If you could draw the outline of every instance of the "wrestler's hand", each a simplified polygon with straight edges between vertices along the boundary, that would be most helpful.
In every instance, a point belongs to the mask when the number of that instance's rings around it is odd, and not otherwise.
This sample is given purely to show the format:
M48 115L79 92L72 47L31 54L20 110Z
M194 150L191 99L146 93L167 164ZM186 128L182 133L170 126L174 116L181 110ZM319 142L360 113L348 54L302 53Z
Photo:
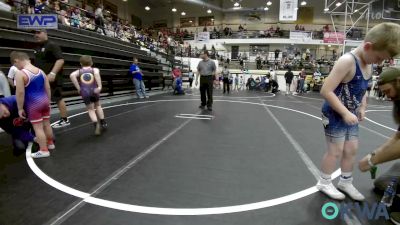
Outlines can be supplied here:
M18 109L18 114L22 119L26 119L26 114L24 109L20 109L19 111Z

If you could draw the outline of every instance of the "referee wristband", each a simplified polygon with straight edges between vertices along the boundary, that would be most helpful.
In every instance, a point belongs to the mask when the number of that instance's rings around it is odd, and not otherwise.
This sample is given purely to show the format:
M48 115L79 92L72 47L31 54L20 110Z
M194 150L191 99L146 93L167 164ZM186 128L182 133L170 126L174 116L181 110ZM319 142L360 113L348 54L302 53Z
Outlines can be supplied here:
M51 75L55 76L57 75L53 72L50 72L49 75Z

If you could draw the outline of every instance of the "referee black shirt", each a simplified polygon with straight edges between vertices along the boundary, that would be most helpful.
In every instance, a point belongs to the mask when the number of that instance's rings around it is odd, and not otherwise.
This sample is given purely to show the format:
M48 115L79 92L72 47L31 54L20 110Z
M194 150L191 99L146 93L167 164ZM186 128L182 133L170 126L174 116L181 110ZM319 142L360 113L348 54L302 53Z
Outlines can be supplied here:
M62 52L59 46L52 42L48 40L44 42L39 44L34 50L35 59L34 61L36 66L43 70L46 74L47 75L49 74L54 66L56 61L60 59L63 59ZM54 82L51 83L52 86L57 85L61 86L62 84L63 68L61 68L61 69L57 74Z

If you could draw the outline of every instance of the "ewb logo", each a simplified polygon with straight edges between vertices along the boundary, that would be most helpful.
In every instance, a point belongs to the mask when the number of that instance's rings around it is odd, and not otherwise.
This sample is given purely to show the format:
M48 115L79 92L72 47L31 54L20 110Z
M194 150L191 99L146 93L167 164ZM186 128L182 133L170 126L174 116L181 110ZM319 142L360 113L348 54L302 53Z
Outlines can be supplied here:
M57 15L55 14L26 14L22 15L18 15L17 20L17 28L20 29L57 29L58 27L58 22Z
M341 203L339 209L338 205L332 202L328 202L323 205L321 210L322 216L326 219L331 220L336 219L340 212L340 218L343 220L346 214L348 217L352 209L354 210L358 218L364 218L370 220L376 220L384 218L385 220L389 220L389 215L386 206L382 203L373 203L371 206L367 203Z

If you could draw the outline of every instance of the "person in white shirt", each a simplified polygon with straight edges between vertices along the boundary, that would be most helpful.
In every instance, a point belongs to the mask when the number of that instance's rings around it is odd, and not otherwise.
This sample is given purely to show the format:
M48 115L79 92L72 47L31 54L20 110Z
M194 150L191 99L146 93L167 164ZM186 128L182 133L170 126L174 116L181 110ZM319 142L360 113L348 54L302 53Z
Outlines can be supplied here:
M7 97L11 95L10 90L9 84L6 77L4 73L0 70L0 98L5 97Z
M17 74L18 69L14 66L13 66L11 67L10 67L7 78L8 78L9 85L13 88L15 88L15 84L14 81L16 72Z

